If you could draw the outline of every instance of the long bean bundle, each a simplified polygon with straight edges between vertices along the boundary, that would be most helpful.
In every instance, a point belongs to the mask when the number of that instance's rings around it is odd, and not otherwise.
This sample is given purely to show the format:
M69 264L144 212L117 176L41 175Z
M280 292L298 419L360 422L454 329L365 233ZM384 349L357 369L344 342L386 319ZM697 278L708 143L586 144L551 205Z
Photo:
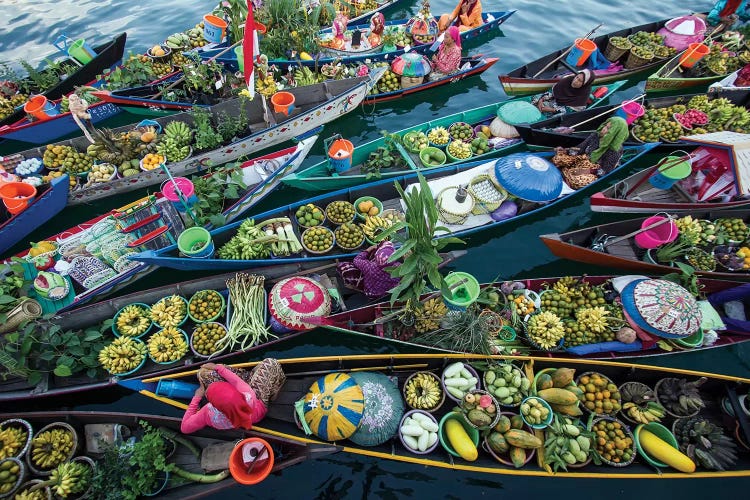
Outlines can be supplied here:
M231 351L239 344L239 350L245 350L251 347L267 341L269 337L278 338L270 333L265 321L265 306L266 296L264 288L264 277L242 273L238 273L235 277L226 282L232 307L232 314L229 320L227 336L217 342L217 348L222 348L227 342Z

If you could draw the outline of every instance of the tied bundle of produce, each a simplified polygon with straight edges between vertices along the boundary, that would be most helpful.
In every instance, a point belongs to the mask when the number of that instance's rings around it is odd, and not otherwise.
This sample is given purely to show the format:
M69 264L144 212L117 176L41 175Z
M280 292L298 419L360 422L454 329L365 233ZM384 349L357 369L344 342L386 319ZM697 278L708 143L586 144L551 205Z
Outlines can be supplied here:
M227 343L230 350L236 350L234 346L239 346L239 350L244 350L267 341L269 337L278 338L269 332L265 319L265 308L266 296L264 288L264 277L239 273L234 277L226 282L232 309L232 313L229 322L227 335L215 344L217 349L223 349Z
M230 260L245 260L264 259L270 257L272 251L277 256L287 256L301 251L302 247L293 230L290 219L284 217L269 220L257 225L253 219L248 219L243 222L238 229L236 235L219 249L218 253L219 259Z

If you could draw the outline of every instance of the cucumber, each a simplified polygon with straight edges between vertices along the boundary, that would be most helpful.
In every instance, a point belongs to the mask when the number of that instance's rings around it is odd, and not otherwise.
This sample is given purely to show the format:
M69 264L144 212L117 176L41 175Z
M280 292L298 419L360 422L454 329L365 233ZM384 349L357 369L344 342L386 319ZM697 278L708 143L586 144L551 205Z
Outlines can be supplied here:
M445 368L443 374L446 379L451 378L455 376L460 373L461 369L464 368L464 364L461 361L454 363Z
M444 383L446 387L454 387L458 388L463 387L468 385L466 379L460 378L447 378L449 379L445 379Z
M427 431L430 432L434 433L438 431L439 427L436 423L429 419L420 422L420 426Z
M446 388L447 392L453 396L458 399L462 399L465 395L463 391L454 387L447 385L446 384Z
M413 413L410 418L414 420L415 422L413 423L421 425L421 422L426 421L431 421L431 419L426 415L422 413Z
M427 445L429 438L429 433L425 432L421 435L420 435L417 441L418 445L418 450L420 451L424 451L427 449Z
M418 450L418 440L413 437L406 435L402 435L404 442L407 446L413 450Z
M460 371L462 377L466 379L468 379L473 378L473 374L464 366Z
M438 440L438 436L437 432L432 432L428 433L428 439L427 448L429 448L434 445L437 440Z
M402 426L401 431L402 435L407 436L418 437L427 432L421 426L412 424L408 426Z

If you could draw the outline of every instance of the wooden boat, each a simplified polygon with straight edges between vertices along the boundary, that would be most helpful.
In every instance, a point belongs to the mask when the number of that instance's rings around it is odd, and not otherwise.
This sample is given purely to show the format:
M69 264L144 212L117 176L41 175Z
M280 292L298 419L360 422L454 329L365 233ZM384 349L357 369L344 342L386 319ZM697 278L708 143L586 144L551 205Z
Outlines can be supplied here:
M509 72L499 76L504 92L509 95L539 94L548 90L563 76L569 72L562 64L563 57L561 57L570 46L566 46ZM597 73L596 83L603 84L618 80L636 80L639 75L649 72L663 64L664 59L656 59L643 65L629 69L625 68L613 73ZM596 37L592 39L603 54L605 50L610 37L626 37L640 31L655 32L662 28L669 19L648 23L620 30Z
M89 63L82 66L68 58L64 59L60 64L76 68L74 72L54 86L42 93L49 100L57 100L73 91L79 86L86 85L96 80L98 75L120 63L123 56L127 34L122 33L106 43L93 48L97 54ZM6 126L10 126L24 119L25 112L21 106L12 114L0 120L0 132Z
M736 86L736 80L740 70L731 73L720 80L710 85L708 89L708 93L717 95L723 98L725 93L731 93L737 90L748 90L748 87Z
M363 165L370 153L385 145L386 139L380 138L355 148L352 157L353 168L339 173L332 173L329 162L325 160L283 178L282 183L307 191L325 191L358 185L367 182L367 176L362 173ZM437 126L447 127L456 122L468 123L473 127L490 124L497 115L498 109L509 102L503 101L428 121L396 132L401 137L412 131L426 132ZM398 152L406 162L408 169L390 169L380 172L381 178L391 178L418 170L427 168L421 160L418 153L411 152L402 145L398 145ZM519 151L523 144L515 139L497 144L493 149L482 155L472 157L472 159L490 158ZM599 98L594 98L589 107L597 107L626 82L614 82L606 87L607 92ZM520 99L528 102L533 97L520 97L512 99Z
M399 0L377 0L375 8L367 9L367 6L358 6L356 0L349 1L347 0L343 0L340 2L342 11L348 12L349 22L348 20L347 27L348 27L362 21L369 21L370 17L376 13L380 12L393 6L399 2Z
M104 280L98 280L86 287L81 283L71 283L71 291L64 299L52 301L37 297L46 313L69 310L92 300L114 292L130 284L154 270L154 268L127 260L124 255L137 249L167 244L176 240L184 225L185 214L180 212L160 194L139 200L121 209L116 209L68 229L48 239L57 243L60 251L70 250L72 256L82 253L85 257L89 252L82 252L77 248L86 247L96 241L100 230L112 229L113 220L121 220L120 224L126 225L118 234L124 236L131 246L110 250L107 257L101 256L107 261L102 272ZM317 138L313 137L301 141L298 145L247 161L241 165L244 183L248 186L237 200L225 201L222 213L227 221L233 221L261 200L279 185L281 176L299 167ZM25 267L26 279L34 278L38 272L32 263L26 263ZM17 255L22 259L28 255L27 250Z
M332 250L322 255L310 253L304 250L298 254L284 257L249 260L225 260L217 258L194 259L181 257L176 245L156 250L150 250L128 257L143 263L182 270L217 269L237 270L277 263L319 261L340 258L353 258L359 250L343 250L334 246ZM394 184L398 183L405 190L418 181L417 174L410 174L337 191L301 201L250 217L258 224L267 219L279 217L289 217L292 221L296 231L300 231L295 215L298 208L304 205L312 204L324 209L332 201L343 200L352 203L362 196L373 197L381 201L384 210L393 209L399 212L403 210L399 196ZM549 209L578 191L573 191L568 195L564 195L551 202L542 204L519 201L521 205L516 215L500 221L494 221L488 214L470 215L462 225L444 224L449 232L437 237L455 236L459 237L480 231L491 229L523 219L528 215ZM433 195L447 186L464 184L494 168L494 161L477 161L463 164L432 169L425 173L425 177L434 192ZM218 249L234 236L243 222L239 221L211 231L214 246ZM624 166L636 160L651 149L654 145L644 145L628 149L622 160ZM602 183L611 173L597 180Z
M0 256L8 250L34 230L42 225L65 208L69 187L69 179L66 174L41 186L36 197L23 212L14 215L9 213L4 205L0 204Z
M625 220L575 230L567 232L542 235L540 237L554 255L567 259L590 264L630 270L652 274L660 274L674 272L675 268L668 265L656 263L647 255L645 250L637 247L633 239L629 238L612 244L603 249L599 250L608 237L613 238L626 235L639 230L647 217ZM679 215L689 215L695 219L712 221L721 218L741 218L746 221L750 221L750 210L739 209L711 211L708 207L700 211L687 211ZM731 271L719 263L715 271L694 270L696 275L719 279L743 281L750 281L750 273L746 270ZM738 248L742 244L732 244L733 248Z
M717 403L726 395L739 414L739 402L736 395L746 393L750 379L686 370L607 361L558 359L527 357L485 357L462 354L378 354L370 355L288 359L280 360L287 377L286 383L277 399L271 403L266 417L254 427L255 431L308 443L324 442L314 435L307 435L295 423L294 403L304 398L313 385L319 378L328 373L381 372L397 378L400 390L408 377L417 371L429 371L439 376L446 366L458 361L472 365L481 372L489 361L513 361L522 365L526 376L531 380L544 369L565 367L575 369L577 374L597 372L607 377L618 386L628 381L642 382L652 388L663 378L683 378L692 381L699 377L706 377L706 381L700 389L700 396L707 404L702 416L711 422L720 425L729 419L734 426L734 419L723 413ZM368 457L443 468L490 474L532 477L568 478L668 479L750 477L750 462L747 456L740 454L735 464L723 472L707 470L701 467L690 475L670 469L658 470L647 464L638 452L632 465L614 467L590 463L579 468L569 468L567 472L559 471L553 474L539 465L541 449L537 449L537 458L517 469L506 460L507 465L499 462L479 443L478 458L472 462L450 455L439 444L435 450L427 454L417 455L412 453L395 437L379 446L362 447L351 441L336 441L343 451ZM156 386L160 380L173 380L194 383L195 370L159 377L145 378L120 382L123 386L178 408L186 408L186 402L154 395ZM448 399L432 415L439 421L457 405ZM744 437L750 436L750 423L743 413L738 417ZM233 366L249 369L257 363L249 362ZM518 414L518 408L503 408L509 415ZM673 423L673 417L661 420L668 427ZM544 442L544 432L535 430L537 436ZM732 435L724 431L728 438Z
M25 118L15 123L0 128L0 139L4 139L33 144L46 144L64 136L81 132L70 112L64 112L42 121L31 121ZM104 102L98 102L90 106L87 111L91 116L91 123L96 124L120 114L123 110L116 105ZM58 102L55 107L60 107Z
M203 429L187 436L180 433L181 418L143 414L89 411L35 411L0 414L0 420L19 418L27 421L35 431L53 422L63 422L71 426L77 432L82 450L78 456L87 456L97 462L101 455L99 446L90 449L85 438L87 425L97 426L115 424L126 427L120 430L137 436L143 433L140 422L145 421L154 428L164 429L166 434L175 433L178 438L192 443L196 448L197 455L183 445L176 445L174 453L166 460L189 472L216 474L225 471L217 482L209 483L170 480L164 489L157 494L157 498L180 500L203 498L208 495L218 494L224 490L238 485L228 471L229 456L236 443L247 437L261 437L273 448L275 460L272 472L277 472L305 461L326 456L340 451L338 446L326 444L320 445L260 434L254 431Z
M50 372L44 375L40 383L30 384L24 374L6 373L0 383L0 401L23 400L60 396L113 386L118 378L131 378L143 375L153 376L199 365L206 360L189 351L181 361L166 365L154 363L150 359L134 374L116 377L99 370L94 378L82 373L69 377L59 377ZM121 308L134 303L154 304L164 297L177 294L188 299L196 292L202 290L215 290L227 296L227 281L235 277L237 273L231 272L141 291L83 306L71 311L59 312L48 321L66 330L82 330L97 326L114 317ZM298 264L283 264L255 269L253 274L265 276L267 290L276 282L288 277L315 274L325 276L326 285L333 289L337 287L335 264L323 265L313 262ZM292 331L269 338L266 342L248 347L245 351L225 352L211 356L211 361L227 361L238 354L268 348L276 344L301 335L305 331ZM464 255L466 251L455 251L442 254L441 267ZM339 299L354 302L363 299L342 288L338 293ZM193 333L194 323L189 319L181 328L189 335ZM226 324L226 310L217 321ZM106 329L105 335L110 338L110 330Z
M519 133L527 144L545 148L556 146L569 147L576 147L592 131L597 129L603 122L612 117L618 105L608 105L594 110L590 109L578 112L570 113L540 121L530 125L523 124L516 126ZM645 100L644 105L648 108L662 108L686 103L693 97L700 94L691 95L649 98ZM721 96L738 106L745 106L750 103L750 89L739 89ZM687 145L683 140L676 142L662 142L662 149L681 149ZM590 119L592 120L585 123L585 131L563 131L555 130L559 127L571 127ZM625 144L633 144L642 142L632 136L632 129L638 124L638 120L631 125L631 135ZM714 94L709 94L709 98L714 98Z
M295 137L304 138L305 134L342 115L354 110L369 92L383 73L380 69L367 77L325 82L320 84L289 90L295 97L295 108L289 116L273 111L273 106L262 98L258 98L241 105L239 98L224 102L209 108L215 120L220 120L224 113L235 118L243 111L249 120L249 135L227 145L193 155L179 162L172 162L167 165L173 176L185 175L201 170L207 165L223 164L291 139ZM71 191L67 204L72 205L88 202L160 183L168 178L162 169L154 169L104 183L97 183ZM182 121L192 127L193 119L191 113L179 113L154 120L162 127L172 121ZM86 138L81 137L54 144L70 146L84 152L90 144ZM26 158L42 157L45 148L34 148L20 153ZM131 131L134 126L123 126L113 132Z
M750 341L750 331L722 331L717 342L710 346L692 346L667 340L663 346L672 350L662 350L660 345L653 345L647 348L639 339L633 344L591 342L582 348L567 345L567 340L559 349L543 350L535 346L524 337L522 324L517 324L514 332L505 339L499 334L489 335L488 346L499 354L526 354L543 358L602 359L637 359L677 353L687 350L701 350L722 347ZM412 326L406 326L396 317L388 316L395 310L399 310L400 305L391 306L388 301L343 311L324 318L321 326L336 332L376 338L383 341L434 351L460 352L449 347L419 341L419 335ZM503 308L502 303L509 304L513 297L524 294L526 290L541 294L556 283L560 278L535 278L483 284L482 289L492 289L501 295L501 305L493 310L502 314L510 309ZM739 282L708 279L700 279L698 285L706 295L743 285ZM609 284L614 276L585 276L574 278L595 287ZM514 293L507 295L501 291L505 287L519 286ZM607 300L610 304L620 295L613 293L612 298ZM483 354L479 352L469 352L466 354ZM428 293L422 299L427 300Z

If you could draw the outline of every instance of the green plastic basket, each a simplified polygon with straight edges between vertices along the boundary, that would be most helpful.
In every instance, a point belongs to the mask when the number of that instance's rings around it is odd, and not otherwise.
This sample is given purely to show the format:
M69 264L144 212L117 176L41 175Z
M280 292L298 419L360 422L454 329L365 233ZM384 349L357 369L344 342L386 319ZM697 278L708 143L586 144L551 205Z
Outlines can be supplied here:
M222 315L226 308L226 301L223 295L217 291L208 289L198 291L192 296L188 302L188 317L194 322L198 324L203 323L210 322L214 322ZM207 319L198 319L191 314L190 310L190 306L192 302L195 298L200 292L206 292L218 295L220 298L221 304L218 313L212 317Z
M669 466L653 458L647 454L640 443L640 431L644 429L647 430L679 451L679 445L673 433L667 427L655 422L637 425L634 431L634 440L639 454L651 465L656 467L665 468Z
M444 430L445 424L449 419L456 419L464 428L475 447L479 447L479 430L473 427L468 423L460 412L449 412L441 418L439 425L438 437L440 442L444 449L454 456L461 458L461 457L454 449L450 443Z
M117 330L116 323L117 325L117 320L120 314L126 307L131 306L137 306L148 311L150 317L150 306L144 303L133 303L123 307L115 314L111 328L113 333L116 337L124 336ZM143 333L135 337L130 337L132 338L139 339L148 333L151 329L154 323L151 319L148 327Z
M151 356L150 352L147 352L148 358L154 363L160 365L170 365L178 362L184 358L190 351L190 340L188 336L184 330L177 328L178 331L182 334L185 341L188 346L188 351L179 358L175 360L171 361L161 362L157 361ZM155 335L162 331L160 330L154 333Z

